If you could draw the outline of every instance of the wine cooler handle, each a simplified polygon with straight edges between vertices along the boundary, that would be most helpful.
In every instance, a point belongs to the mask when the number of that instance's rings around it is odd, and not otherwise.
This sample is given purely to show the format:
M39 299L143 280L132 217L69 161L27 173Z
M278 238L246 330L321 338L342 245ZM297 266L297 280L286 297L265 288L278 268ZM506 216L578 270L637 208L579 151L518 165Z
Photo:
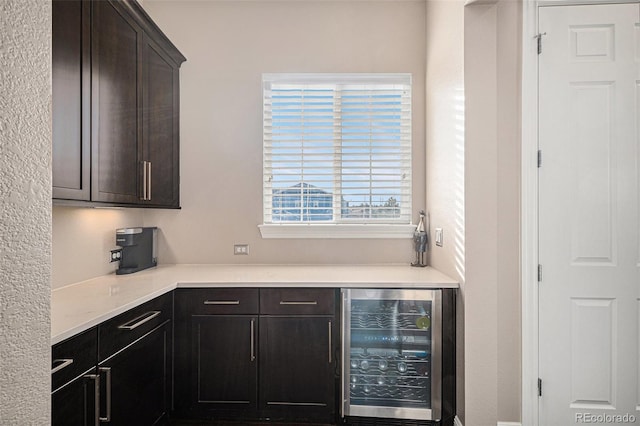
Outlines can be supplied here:
M251 354L250 355L250 360L251 362L255 361L256 357L255 356L255 346L254 342L255 338L254 339L255 333L255 329L254 331L255 325L255 320L251 318L250 327L250 350Z
M111 389L112 382L111 381L111 367L99 367L99 372L106 372L106 417L99 417L100 422L111 422L111 404L112 400Z
M332 321L328 321L328 339L329 343L328 348L329 346L328 355L328 359L330 365L332 362Z

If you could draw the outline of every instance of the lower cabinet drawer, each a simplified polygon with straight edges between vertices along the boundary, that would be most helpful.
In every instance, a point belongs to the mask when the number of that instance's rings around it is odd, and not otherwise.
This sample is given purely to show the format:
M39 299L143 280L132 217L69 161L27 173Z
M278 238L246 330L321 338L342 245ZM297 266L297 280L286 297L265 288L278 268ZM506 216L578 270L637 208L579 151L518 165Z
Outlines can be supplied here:
M252 315L258 313L259 305L259 289L255 288L198 288L192 289L187 288L176 290L176 303L192 315Z
M173 291L154 299L109 320L100 325L99 330L99 356L98 362L101 362L154 329L168 320L172 319L173 303Z
M82 374L95 367L97 355L97 329L94 327L55 345L52 348L52 391L54 391Z
M264 288L260 290L260 315L333 315L335 311L335 304L336 290L329 288Z

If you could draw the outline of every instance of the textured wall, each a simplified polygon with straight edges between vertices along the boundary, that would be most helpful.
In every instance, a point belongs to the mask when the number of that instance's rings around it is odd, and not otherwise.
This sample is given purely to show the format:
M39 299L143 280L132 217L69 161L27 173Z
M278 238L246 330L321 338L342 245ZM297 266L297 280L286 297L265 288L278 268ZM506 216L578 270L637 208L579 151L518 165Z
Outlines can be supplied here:
M44 425L50 423L50 324L49 320L51 247L51 112L51 6L48 0L1 0L0 5L0 174L0 290L0 425Z

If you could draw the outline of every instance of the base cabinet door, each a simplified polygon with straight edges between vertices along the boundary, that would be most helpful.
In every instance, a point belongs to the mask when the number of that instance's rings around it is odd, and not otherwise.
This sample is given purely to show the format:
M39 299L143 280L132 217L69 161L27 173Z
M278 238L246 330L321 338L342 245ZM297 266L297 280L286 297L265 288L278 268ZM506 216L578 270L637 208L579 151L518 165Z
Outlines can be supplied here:
M191 389L192 405L198 413L215 412L218 417L228 415L234 417L238 416L248 418L255 416L257 404L257 316L192 316L192 342L191 359L192 371Z
M334 376L335 361L333 336L335 336L333 318L321 317L277 317L267 316L260 319L260 409L268 417L277 419L318 421L331 422L334 418L335 381Z
M94 426L99 423L97 408L97 403L99 380L98 382L97 375L93 374L80 377L54 392L52 395L52 426Z
M99 364L99 368L101 387L101 406L100 410L103 423L113 425L153 425L165 420L168 413L171 365L170 361L171 343L170 323L165 323L124 349Z

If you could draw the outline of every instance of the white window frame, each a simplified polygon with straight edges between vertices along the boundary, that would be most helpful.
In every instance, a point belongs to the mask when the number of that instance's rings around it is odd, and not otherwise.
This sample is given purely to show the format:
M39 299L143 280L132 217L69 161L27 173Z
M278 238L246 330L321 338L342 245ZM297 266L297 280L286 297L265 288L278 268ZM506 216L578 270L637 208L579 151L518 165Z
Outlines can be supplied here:
M303 222L299 223L285 222L269 222L269 209L264 203L271 198L271 189L269 180L265 178L263 173L263 224L259 225L259 229L263 238L412 238L416 226L412 222L411 207L412 195L409 196L409 205L401 204L401 214L409 218L408 223L379 223L374 219L368 221L347 223L343 222ZM326 73L320 74L310 73L296 74L280 73L278 74L263 74L263 96L267 87L274 83L303 84L317 84L325 81L329 84L395 84L411 84L411 75L406 73L382 74L342 74ZM337 184L333 200L333 211L340 211L341 195ZM263 139L263 162L265 157L265 143ZM412 193L411 176L409 176L409 189ZM263 121L265 115L263 102ZM341 159L335 158L338 163Z

